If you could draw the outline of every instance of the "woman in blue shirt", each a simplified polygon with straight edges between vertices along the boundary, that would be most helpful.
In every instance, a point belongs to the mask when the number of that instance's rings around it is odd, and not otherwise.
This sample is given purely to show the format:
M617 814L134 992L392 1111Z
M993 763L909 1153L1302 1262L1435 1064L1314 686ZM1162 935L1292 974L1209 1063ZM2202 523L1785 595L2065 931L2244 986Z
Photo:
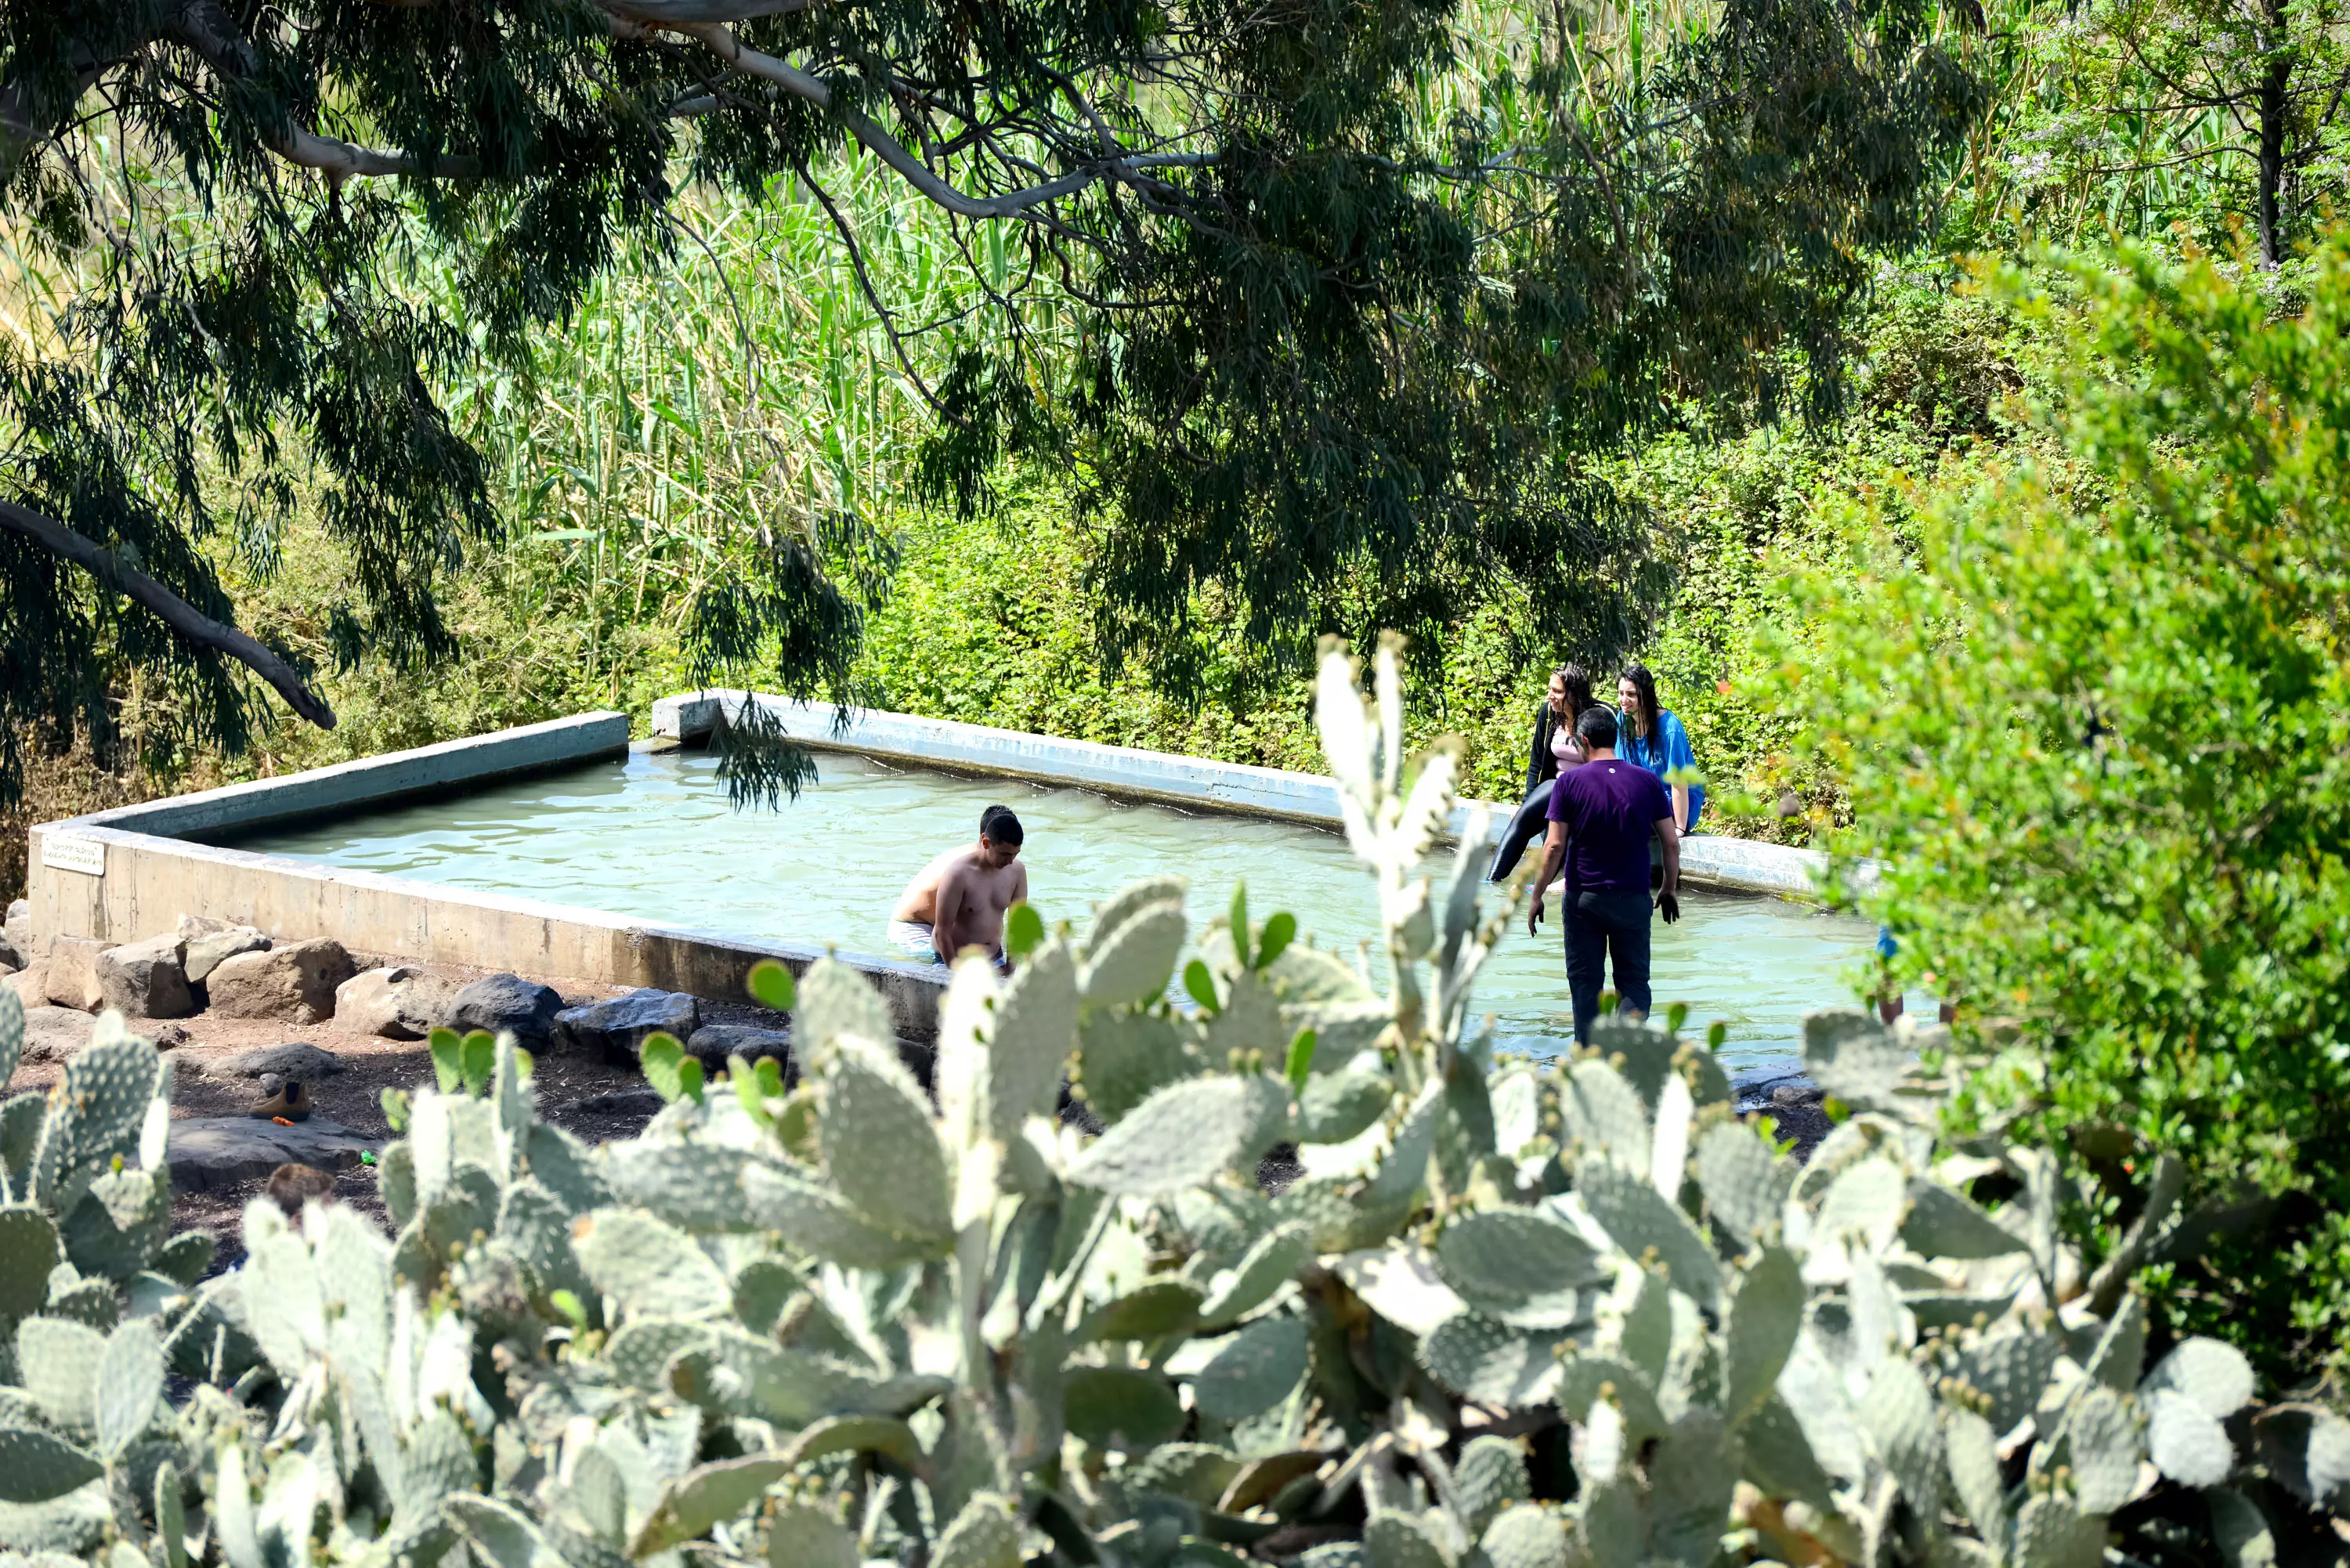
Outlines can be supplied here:
M1670 784L1666 775L1697 765L1685 728L1675 714L1659 707L1654 675L1640 662L1627 665L1618 682L1619 709L1624 720L1617 745L1618 755L1644 768L1662 781L1667 781L1678 826L1682 833L1693 832L1704 804L1705 791L1701 784Z

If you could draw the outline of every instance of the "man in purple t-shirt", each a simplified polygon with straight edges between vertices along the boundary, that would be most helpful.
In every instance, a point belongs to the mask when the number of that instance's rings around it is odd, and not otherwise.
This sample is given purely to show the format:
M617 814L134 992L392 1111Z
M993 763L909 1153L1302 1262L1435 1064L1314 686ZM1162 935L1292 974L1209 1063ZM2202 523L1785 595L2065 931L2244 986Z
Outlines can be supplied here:
M1586 1043L1597 1007L1605 961L1610 959L1622 1009L1645 1016L1650 1011L1650 839L1661 843L1662 879L1659 903L1669 923L1678 919L1679 834L1669 796L1654 774L1617 757L1617 722L1612 711L1596 706L1582 713L1575 729L1589 761L1558 779L1549 804L1545 857L1529 909L1528 932L1535 934L1546 892L1565 863L1566 877L1564 903L1565 948L1576 1040Z

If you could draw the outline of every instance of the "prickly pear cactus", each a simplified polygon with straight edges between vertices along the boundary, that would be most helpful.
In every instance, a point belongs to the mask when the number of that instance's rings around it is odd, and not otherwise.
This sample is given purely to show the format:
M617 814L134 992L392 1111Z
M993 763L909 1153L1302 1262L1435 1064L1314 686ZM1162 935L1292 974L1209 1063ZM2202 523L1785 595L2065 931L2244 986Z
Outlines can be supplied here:
M233 1355L241 1335L199 1281L212 1262L208 1237L170 1235L171 1189L164 1159L172 1072L148 1042L130 1036L120 1015L108 1013L49 1092L23 1092L0 1101L0 1549L23 1552L97 1550L110 1540L147 1541L159 1497L179 1503L183 1478L197 1474L212 1400L165 1401L166 1376L174 1370L192 1376ZM13 1076L20 1058L25 1017L15 991L0 987L0 1082Z
M542 1118L526 1055L486 1036L434 1038L435 1085L386 1103L400 1137L378 1167L390 1233L347 1207L247 1210L243 1267L195 1293L136 1177L159 1167L164 1076L120 1031L73 1093L1 1117L0 1302L24 1375L0 1392L0 1543L154 1564L582 1564L1140 1568L1602 1568L1734 1563L2070 1565L2280 1559L2276 1542L2350 1501L2350 1424L2315 1403L2260 1409L2242 1358L2207 1340L2162 1345L2129 1278L2189 1244L2175 1165L2152 1159L2132 1226L2093 1271L2070 1242L2093 1196L2052 1152L1939 1136L1936 1035L1832 1012L1807 1024L1809 1069L1851 1113L1804 1163L1734 1112L1712 1054L1670 1027L1612 1016L1572 1061L1497 1062L1468 998L1509 912L1481 908L1478 856L1439 842L1454 812L1451 753L1404 754L1395 650L1380 649L1371 701L1342 654L1326 659L1316 703L1352 845L1377 881L1386 935L1376 962L1320 949L1287 912L1254 919L1243 894L1200 928L1180 880L1137 883L1074 928L1012 919L1013 976L972 960L952 973L929 1082L908 1069L878 993L842 964L754 973L754 994L794 1013L795 1066L736 1059L714 1075L658 1035L641 1057L666 1105L639 1137L591 1149Z

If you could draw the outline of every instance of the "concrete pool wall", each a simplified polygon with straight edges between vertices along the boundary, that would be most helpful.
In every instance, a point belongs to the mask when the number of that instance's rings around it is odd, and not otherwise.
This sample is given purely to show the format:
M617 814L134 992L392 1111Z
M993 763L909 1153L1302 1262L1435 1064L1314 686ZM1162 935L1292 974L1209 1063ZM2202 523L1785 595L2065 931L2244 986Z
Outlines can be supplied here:
M827 950L819 943L770 941L198 842L186 836L231 836L265 825L345 812L618 756L629 749L626 714L597 712L442 744L39 825L28 830L28 893L36 940L62 935L127 942L169 930L183 912L251 923L285 940L329 936L361 952L515 971L525 974L740 998L752 964L774 957L798 971ZM1021 778L1189 807L1337 826L1336 787L1326 778L857 709L837 731L833 712L752 693L711 691L662 700L653 711L654 746L706 737L720 704L755 701L805 743L922 766ZM1811 893L1826 857L1809 851L1700 836L1684 843L1684 874L1699 885L1787 896ZM883 990L901 1035L926 1040L934 1036L940 971L895 959L840 952Z
M127 942L170 930L182 912L250 923L284 940L328 936L359 951L740 1000L749 969L764 958L780 959L796 972L826 952L820 944L768 942L661 925L625 915L469 890L192 841L177 835L224 835L286 820L359 808L621 755L629 746L627 714L598 712L305 773L37 825L28 832L28 897L36 940L67 935ZM940 980L923 966L842 953L882 989L901 1034L924 1041L934 1036Z

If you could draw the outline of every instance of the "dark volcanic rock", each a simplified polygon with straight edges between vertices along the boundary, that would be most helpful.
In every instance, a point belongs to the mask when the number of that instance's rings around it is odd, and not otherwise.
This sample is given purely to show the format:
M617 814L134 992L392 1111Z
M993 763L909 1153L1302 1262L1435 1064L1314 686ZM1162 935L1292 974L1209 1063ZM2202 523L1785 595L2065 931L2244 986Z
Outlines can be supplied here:
M700 1022L696 999L685 993L646 989L624 997L567 1009L555 1019L555 1039L559 1045L612 1061L635 1061L646 1038L657 1031L672 1034L682 1044L694 1034Z
M331 1171L360 1164L360 1156L376 1143L319 1116L282 1127L268 1120L245 1116L178 1118L170 1124L167 1160L174 1187L182 1191L203 1192L225 1190L256 1179L266 1178L289 1162Z
M726 1067L730 1056L738 1054L754 1064L763 1057L774 1057L782 1065L788 1079L794 1073L788 1032L744 1025L710 1024L700 1028L685 1040L686 1050L712 1070Z
M555 1021L565 1006L556 991L510 973L492 976L465 986L452 998L443 1022L462 1033L478 1030L513 1033L525 1049L543 1050L552 1042Z
M312 1084L346 1071L346 1064L337 1054L304 1042L248 1050L220 1063L210 1071L218 1075L258 1079L272 1074L283 1080Z

